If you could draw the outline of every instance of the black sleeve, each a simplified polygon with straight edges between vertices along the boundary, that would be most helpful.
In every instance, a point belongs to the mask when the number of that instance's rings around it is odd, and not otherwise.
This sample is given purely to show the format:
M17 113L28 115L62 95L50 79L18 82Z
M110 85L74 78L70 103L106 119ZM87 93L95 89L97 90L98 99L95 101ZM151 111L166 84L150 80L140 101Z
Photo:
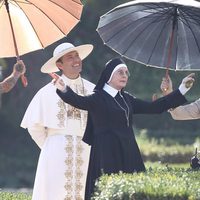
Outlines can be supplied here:
M88 112L87 121L86 127L82 140L89 145L92 145L93 144L94 136L94 129L91 117L90 112Z
M171 108L174 108L183 104L188 101L186 99L183 95L182 95L178 89L171 93L152 102L144 101L143 100L132 97L132 100L133 112L137 114L157 114L166 111Z
M67 88L66 92L61 92L61 91L57 89L56 91L57 93L64 102L69 104L77 108L84 110L88 110L88 111L93 108L94 102L95 102L94 99L94 93L93 95L83 96L76 94L71 88L67 86Z

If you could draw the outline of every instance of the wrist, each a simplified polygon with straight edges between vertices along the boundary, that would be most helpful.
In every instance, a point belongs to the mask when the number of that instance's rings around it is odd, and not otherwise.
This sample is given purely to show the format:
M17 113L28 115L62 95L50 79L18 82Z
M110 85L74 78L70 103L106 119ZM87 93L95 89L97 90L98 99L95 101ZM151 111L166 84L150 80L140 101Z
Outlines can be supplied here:
M171 112L176 108L172 108L168 109L167 113L168 112Z
M167 90L162 92L163 96L165 96L171 93L172 91Z
M173 90L172 88L168 88L166 89L162 89L162 93L164 97L165 96L171 93Z
M66 93L67 91L67 87L63 88L61 91L62 93Z
M17 71L15 71L12 73L15 78L18 79L21 75L21 73Z

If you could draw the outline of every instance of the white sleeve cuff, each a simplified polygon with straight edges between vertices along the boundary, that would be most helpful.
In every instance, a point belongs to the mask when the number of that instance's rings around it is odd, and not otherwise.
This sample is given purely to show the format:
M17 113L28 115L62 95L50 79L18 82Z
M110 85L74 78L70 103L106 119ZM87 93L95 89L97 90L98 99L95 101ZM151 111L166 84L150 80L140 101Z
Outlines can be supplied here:
M179 90L182 95L184 95L189 91L190 87L188 88L185 87L185 84L181 83L179 87Z

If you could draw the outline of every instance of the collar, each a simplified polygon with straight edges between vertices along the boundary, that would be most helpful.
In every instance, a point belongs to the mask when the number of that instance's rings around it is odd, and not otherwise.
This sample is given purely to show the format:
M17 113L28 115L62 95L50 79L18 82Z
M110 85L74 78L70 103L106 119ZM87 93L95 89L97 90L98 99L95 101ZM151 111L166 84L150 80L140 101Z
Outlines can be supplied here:
M104 88L103 86L103 90L107 92L109 94L114 98L116 96L119 91L109 85L105 83Z
M71 79L67 77L63 74L61 76L66 84L70 84L68 83L73 84L81 82L81 76L80 75L75 79Z

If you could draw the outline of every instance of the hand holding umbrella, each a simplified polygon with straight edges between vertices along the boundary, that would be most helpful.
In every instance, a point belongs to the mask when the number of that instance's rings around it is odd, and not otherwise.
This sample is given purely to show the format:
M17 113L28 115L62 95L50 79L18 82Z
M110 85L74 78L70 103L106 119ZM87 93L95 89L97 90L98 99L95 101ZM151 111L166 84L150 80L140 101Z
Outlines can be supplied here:
M184 1L180 0L169 1L171 0L135 0L120 5L114 8L102 16L101 17L98 24L97 31L105 44L122 56L134 61L150 66L160 68L166 68L166 79L168 79L168 73L169 69L174 70L199 70L200 56L200 3L193 0Z
M194 81L195 73L192 73L188 75L185 79L186 80L183 80L185 84L186 89L187 88L191 88L192 87L195 80Z
M26 79L25 73L26 69L25 71L25 66L22 60L20 60L19 53L17 47L16 40L15 36L12 22L10 14L8 0L5 0L5 6L7 11L10 24L11 28L11 29L13 40L15 51L17 58L17 63L15 65L15 69L17 73L18 71L21 75L21 79L24 87L26 87L28 84L27 77Z
M62 38L72 30L72 29L80 20L81 15L83 6L80 0L50 0L52 1L46 0L22 0L18 1L12 0L0 0L0 41L2 48L0 48L0 57L11 57L16 56L17 60L20 60L20 56L35 50L42 49L56 41ZM25 87L27 84L26 78L23 73L21 77Z
M17 62L14 66L14 73L19 75L20 77L21 75L21 79L24 87L26 87L28 84L26 76L24 75L26 71L26 68L24 62L21 60L17 60Z
M168 74L168 69L177 70L199 70L200 56L200 2L192 0L182 1L184 0L135 0L120 5L114 8L102 16L101 17L98 25L97 30L104 43L121 55L127 58L149 66L167 69L166 78Z
M162 78L162 82L161 83L160 88L164 96L165 95L166 95L172 92L173 90L172 80L171 79L169 75L168 76L167 78L166 76Z
M196 73L192 73L190 74L183 79L181 85L180 84L179 89L182 89L182 91L186 92L192 87L195 80L194 78L195 74ZM168 78L164 77L163 77L160 88L161 88L161 90L164 96L165 95L166 95L172 92L173 90L172 82L170 76L166 77Z
M25 74L26 70L26 68L24 62L22 60L18 60L16 64L15 63L13 72L19 76L23 76Z

